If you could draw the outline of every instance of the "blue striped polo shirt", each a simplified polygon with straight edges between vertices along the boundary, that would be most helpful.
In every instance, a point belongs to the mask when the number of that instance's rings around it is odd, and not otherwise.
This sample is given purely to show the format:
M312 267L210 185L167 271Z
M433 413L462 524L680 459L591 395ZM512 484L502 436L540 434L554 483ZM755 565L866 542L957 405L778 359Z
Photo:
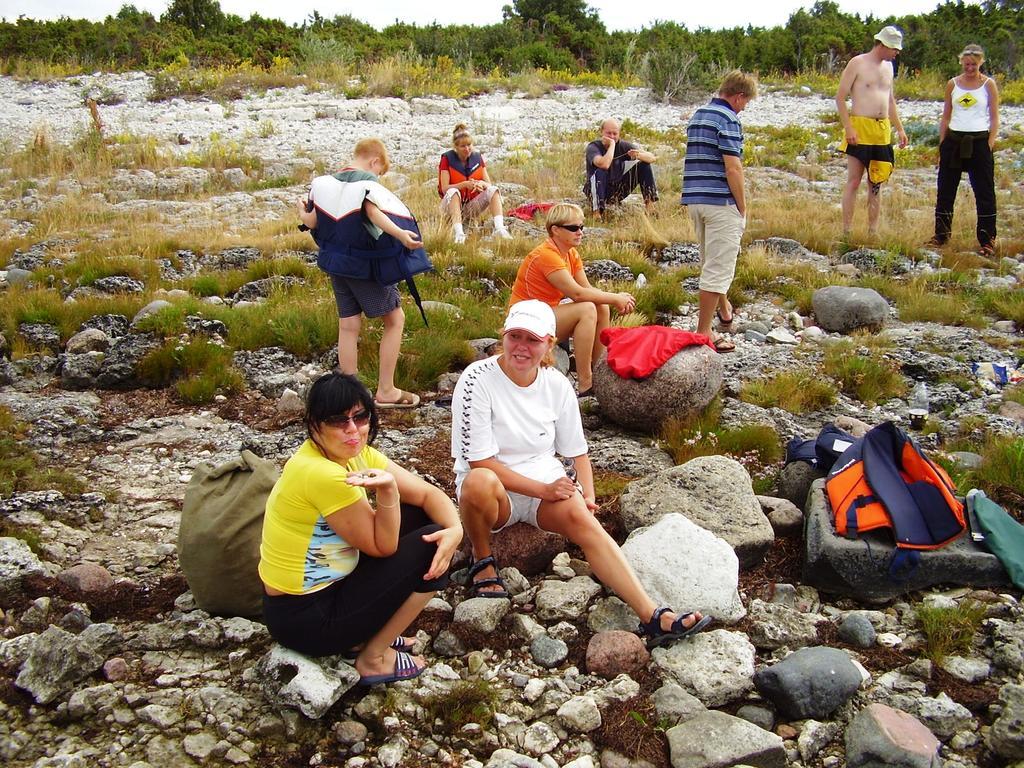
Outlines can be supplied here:
M683 175L682 204L736 205L728 185L723 155L742 157L744 140L741 126L737 114L725 100L715 97L708 104L696 110L687 127L687 142Z

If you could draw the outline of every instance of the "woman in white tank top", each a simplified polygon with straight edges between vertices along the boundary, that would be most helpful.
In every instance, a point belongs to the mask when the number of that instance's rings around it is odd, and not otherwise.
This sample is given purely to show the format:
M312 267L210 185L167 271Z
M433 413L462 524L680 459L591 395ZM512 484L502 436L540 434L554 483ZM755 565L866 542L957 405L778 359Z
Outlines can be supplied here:
M996 221L993 150L999 130L998 91L995 81L980 72L985 54L980 46L970 43L960 54L962 74L949 80L946 87L944 107L939 127L940 153L935 214L935 234L929 244L936 247L944 245L950 238L956 196L962 173L966 170L976 199L977 211L977 234L980 255L991 256L995 251Z

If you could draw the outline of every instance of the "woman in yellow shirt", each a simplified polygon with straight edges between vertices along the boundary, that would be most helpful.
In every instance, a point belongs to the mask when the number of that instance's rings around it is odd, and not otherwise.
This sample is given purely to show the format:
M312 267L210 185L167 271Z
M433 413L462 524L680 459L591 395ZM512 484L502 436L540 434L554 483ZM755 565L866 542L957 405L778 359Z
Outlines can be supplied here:
M449 563L463 536L456 507L443 491L401 467L370 446L378 431L378 419L372 394L355 376L331 372L316 381L308 394L305 421L308 438L287 463L268 500L263 527L259 573L264 585L264 618L271 635L281 644L306 655L317 656L353 652L361 684L369 685L416 677L426 667L423 658L409 655L413 643L400 636L437 590L446 587ZM374 494L372 505L366 491Z

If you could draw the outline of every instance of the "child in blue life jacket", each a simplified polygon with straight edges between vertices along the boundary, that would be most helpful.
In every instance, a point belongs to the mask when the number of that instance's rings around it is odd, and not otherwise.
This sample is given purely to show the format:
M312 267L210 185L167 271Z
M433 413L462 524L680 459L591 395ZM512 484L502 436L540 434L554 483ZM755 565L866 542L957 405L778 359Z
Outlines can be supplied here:
M396 285L384 285L372 278L369 270L373 260L383 251L403 252L423 247L415 220L404 204L378 181L378 176L388 172L390 164L386 148L379 138L366 138L356 144L351 162L339 172L314 179L307 199L298 200L298 214L302 224L310 229L320 249L318 264L330 277L339 316L338 358L340 372L356 375L357 371L357 345L361 327L361 316L382 318L384 328L380 342L377 386L374 399L378 409L413 408L419 404L419 396L396 387L394 377L400 350L405 317Z

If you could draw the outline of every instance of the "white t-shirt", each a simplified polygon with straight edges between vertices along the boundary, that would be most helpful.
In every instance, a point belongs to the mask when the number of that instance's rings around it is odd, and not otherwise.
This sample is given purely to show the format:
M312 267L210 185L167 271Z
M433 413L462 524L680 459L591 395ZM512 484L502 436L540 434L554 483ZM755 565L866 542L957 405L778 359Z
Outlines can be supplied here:
M565 471L555 454L573 458L587 453L588 448L583 431L578 402L569 380L555 369L542 367L533 383L525 388L516 384L500 369L497 356L470 364L462 373L454 390L452 404L452 455L455 460L456 486L458 490L471 467L469 462L495 457L499 462L520 474L549 483Z

